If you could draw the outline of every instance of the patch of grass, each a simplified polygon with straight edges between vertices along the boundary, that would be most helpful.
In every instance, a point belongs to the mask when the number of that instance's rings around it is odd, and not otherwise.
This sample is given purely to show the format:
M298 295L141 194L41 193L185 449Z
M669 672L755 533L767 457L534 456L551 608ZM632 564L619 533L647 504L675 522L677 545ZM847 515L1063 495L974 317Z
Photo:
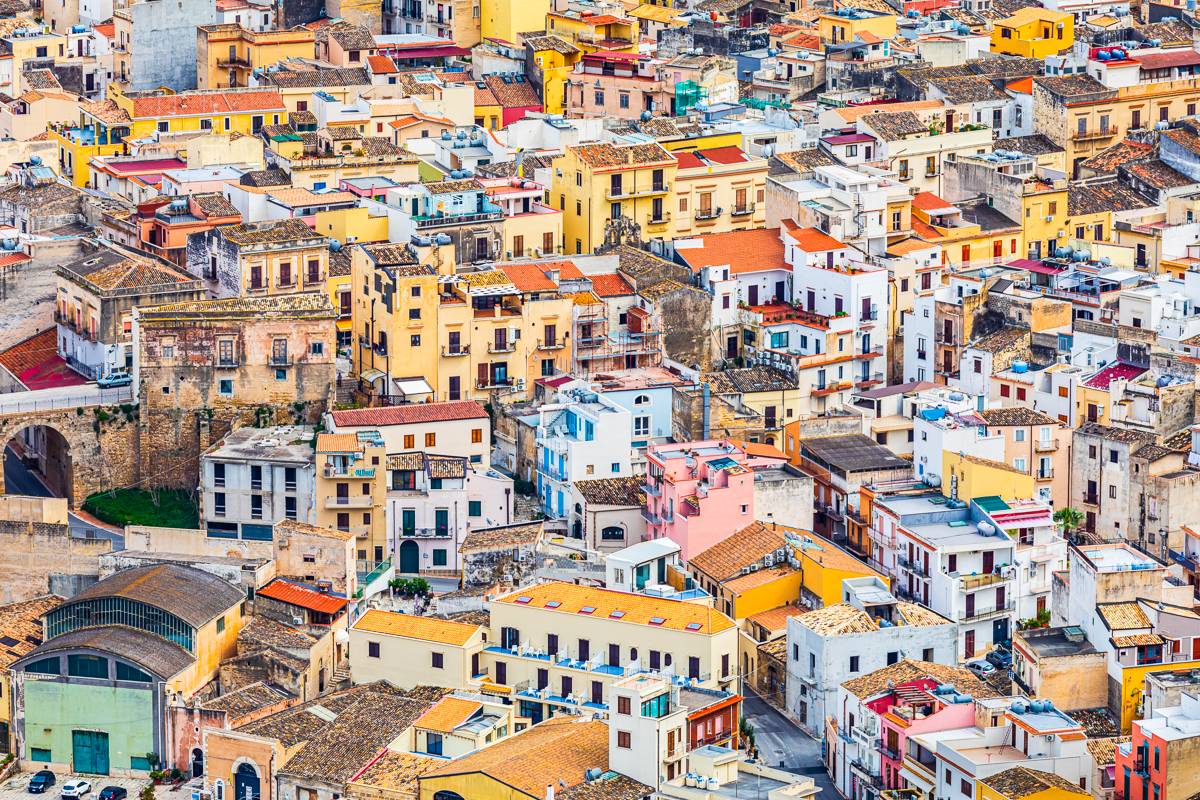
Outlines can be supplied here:
M128 489L118 489L114 495L106 492L93 495L84 502L83 509L106 523L119 526L140 525L194 529L199 527L198 508L183 491L162 489L152 493L144 490ZM159 501L157 506L154 502L154 496Z

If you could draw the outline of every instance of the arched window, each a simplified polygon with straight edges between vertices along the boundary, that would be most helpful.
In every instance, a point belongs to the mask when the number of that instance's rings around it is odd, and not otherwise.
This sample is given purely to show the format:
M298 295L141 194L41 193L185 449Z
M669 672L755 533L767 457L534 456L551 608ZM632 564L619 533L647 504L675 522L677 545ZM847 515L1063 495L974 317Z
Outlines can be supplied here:
M651 403L651 399L650 396L642 394L637 396L634 401L634 405L639 406L647 405Z
M602 540L613 541L619 541L625 539L624 530L619 526L610 526L602 529Z
M582 514L582 508L581 504L577 503L576 503L574 507L575 512L578 514Z
M638 652L636 648L630 648L630 662L638 662Z
M583 539L582 526L582 521L577 519L573 522L572 531L573 538L579 539Z
M214 792L215 800L225 800L225 782L219 779L214 782Z
M459 794L455 792L442 790L434 793L433 800L464 800L464 798Z

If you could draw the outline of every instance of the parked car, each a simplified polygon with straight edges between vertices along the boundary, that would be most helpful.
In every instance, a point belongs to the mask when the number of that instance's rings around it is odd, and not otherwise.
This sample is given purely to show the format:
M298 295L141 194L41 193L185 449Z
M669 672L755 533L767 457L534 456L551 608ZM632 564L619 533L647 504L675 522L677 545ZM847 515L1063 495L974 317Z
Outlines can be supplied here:
M92 787L89 781L81 779L75 779L65 784L62 789L62 797L65 800L77 800L84 797L91 792Z
M125 800L128 793L126 789L118 786L108 786L101 790L99 797L102 800Z
M989 663L985 660L978 660L967 663L966 667L979 677L984 677L989 674L994 672L996 668L993 664Z
M130 373L126 372L113 372L98 378L97 385L101 388L109 388L132 385L132 377Z
M55 785L56 781L55 774L49 770L41 770L32 777L28 786L29 793L44 793L48 787Z
M987 653L986 660L998 669L1009 669L1012 664L1012 657L1011 653L999 649L995 649Z

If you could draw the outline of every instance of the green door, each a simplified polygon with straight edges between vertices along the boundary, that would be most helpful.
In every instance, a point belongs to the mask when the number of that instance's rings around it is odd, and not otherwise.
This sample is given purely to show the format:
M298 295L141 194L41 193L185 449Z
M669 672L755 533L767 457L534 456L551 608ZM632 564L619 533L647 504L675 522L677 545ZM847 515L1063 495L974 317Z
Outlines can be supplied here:
M109 758L108 733L86 730L75 730L73 734L73 770L78 773L107 775L109 771Z
M400 552L400 572L404 574L418 574L420 570L420 554L418 545L413 540L406 540L401 543Z

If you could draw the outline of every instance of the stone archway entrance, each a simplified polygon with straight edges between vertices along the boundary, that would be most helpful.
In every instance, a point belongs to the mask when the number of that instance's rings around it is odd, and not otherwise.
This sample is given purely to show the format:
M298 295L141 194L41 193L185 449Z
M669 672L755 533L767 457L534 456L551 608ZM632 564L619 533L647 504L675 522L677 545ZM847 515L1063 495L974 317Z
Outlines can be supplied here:
M43 496L48 493L58 497L65 497L72 509L86 498L75 496L75 483L72 445L62 431L52 425L30 423L4 434L5 438L0 444L2 448L3 474L0 484L4 494L22 494L34 496Z

